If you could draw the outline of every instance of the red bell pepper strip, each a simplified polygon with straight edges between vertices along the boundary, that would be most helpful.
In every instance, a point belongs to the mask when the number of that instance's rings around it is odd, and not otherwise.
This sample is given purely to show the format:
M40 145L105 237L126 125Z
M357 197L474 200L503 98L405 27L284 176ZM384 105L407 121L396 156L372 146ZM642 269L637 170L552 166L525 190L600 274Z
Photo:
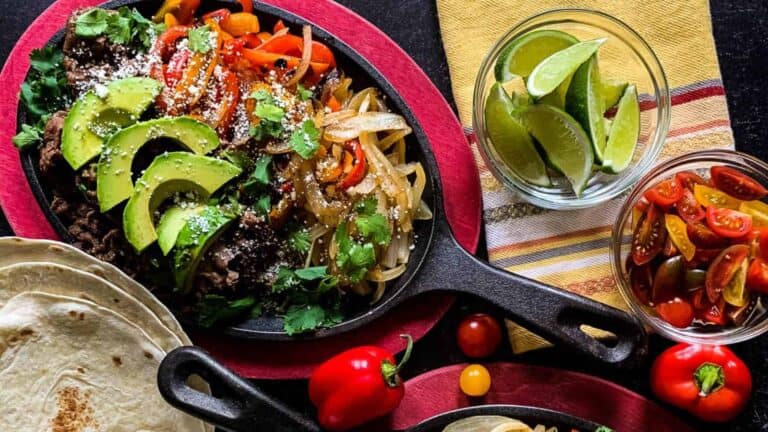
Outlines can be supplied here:
M166 86L171 87L176 85L183 75L184 70L189 62L190 54L190 50L180 50L173 54L164 73L164 77Z
M198 7L200 6L201 0L181 0L180 6L178 10L173 13L181 24L191 24L194 19L194 15Z
M202 16L202 21L205 22L209 20L213 20L219 22L231 15L231 10L224 8L218 9L211 12L207 13Z
M252 13L253 11L253 7L252 0L238 0L238 3L240 3L243 12Z
M749 399L752 388L752 379L748 367L731 350L723 346L713 346L678 344L663 352L655 361L651 370L651 385L654 392L659 398L690 413L703 420L713 422L723 422L734 418L744 407Z
M186 37L191 27L183 25L175 26L169 28L158 37L152 49L152 53L155 54L165 61L170 54L171 49L179 39Z
M362 181L366 174L367 170L367 165L364 151L358 140L354 139L345 143L345 147L350 151L354 153L354 162L351 169L343 179L339 183L339 188L346 189L358 184Z
M301 58L303 49L303 38L296 35L288 34L275 38L263 44L259 48L265 51L280 54L285 54ZM312 40L312 47L311 62L326 63L333 67L336 65L335 58L331 50L324 44L318 41Z
M322 427L331 431L344 431L355 427L388 413L397 408L404 396L404 385L397 374L408 359L412 350L413 341L409 335L401 335L409 341L402 361L396 366L394 356L389 352L379 347L365 346L350 349L328 360L317 368L309 379L309 397L318 410L319 422Z
M289 69L298 67L301 59L293 56L272 53L259 49L252 49L244 48L242 52L243 57L250 62L253 67L263 67L267 69L276 69L280 60L284 61L286 65ZM323 63L311 62L310 66L314 74L319 74L324 72L329 68L329 64Z
M278 31L283 29L287 27L286 26L282 20L283 19L279 19L275 24L273 28L273 33L277 33Z
M326 105L330 108L332 112L337 112L341 110L341 104L335 96L331 95L328 99Z
M221 95L220 102L220 106L217 119L217 132L221 135L226 136L233 118L238 103L240 98L240 94L239 83L236 75L226 69L222 75L219 85L219 90Z

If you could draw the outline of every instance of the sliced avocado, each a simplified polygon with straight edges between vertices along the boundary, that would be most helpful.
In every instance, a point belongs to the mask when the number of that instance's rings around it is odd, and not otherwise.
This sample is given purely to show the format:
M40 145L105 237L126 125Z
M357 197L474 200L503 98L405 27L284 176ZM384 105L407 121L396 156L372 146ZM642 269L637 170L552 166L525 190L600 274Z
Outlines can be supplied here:
M175 140L184 147L197 154L205 154L217 148L220 142L216 132L208 125L188 117L162 118L138 123L123 129L111 136L105 145L99 160L97 175L97 195L101 211L106 212L130 197L133 189L131 168L135 155L145 144L154 139L165 138Z
M76 170L101 153L104 137L117 128L127 126L136 122L140 116L153 102L162 89L162 84L155 80L148 78L131 77L117 80L86 93L73 104L65 120L62 132L62 154L72 168Z
M206 206L200 214L189 217L179 233L175 246L173 266L173 272L177 287L187 293L191 287L197 267L207 250L224 230L238 217L234 214L228 213L216 206Z
M186 152L171 152L156 157L137 182L133 192L123 212L123 227L127 241L140 253L158 239L153 220L154 212L162 202L174 194L180 192L193 192L203 201L221 187L241 173L240 168L228 162L218 159Z
M156 229L158 238L158 244L164 255L168 254L175 244L179 233L185 225L188 219L192 216L200 214L207 206L196 204L189 204L185 206L173 206L166 210L161 217Z

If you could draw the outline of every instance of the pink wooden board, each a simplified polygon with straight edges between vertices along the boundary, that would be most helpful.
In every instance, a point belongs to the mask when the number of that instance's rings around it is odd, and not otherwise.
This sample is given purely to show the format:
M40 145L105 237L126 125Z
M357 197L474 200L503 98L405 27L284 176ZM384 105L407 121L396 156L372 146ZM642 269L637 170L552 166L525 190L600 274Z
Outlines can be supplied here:
M459 242L470 251L476 250L480 234L481 199L479 178L463 129L448 104L428 77L402 49L381 31L358 15L330 0L301 1L271 0L267 2L304 18L336 36L368 59L390 82L401 95L419 121L433 149L441 172L448 219ZM371 326L338 337L309 342L271 343L231 340L194 335L195 342L214 353L223 362L245 377L282 379L307 377L318 363L338 352L358 344L375 344L397 352L402 348L400 334L409 333L416 339L422 337L444 315L453 300L449 295L415 300L397 309ZM70 12L76 8L98 5L101 0L58 0L35 20L21 37L9 56L0 74L0 141L0 204L16 234L23 237L57 239L56 234L36 202L22 170L19 155L10 139L16 132L17 93L29 67L28 57L31 50L42 46L63 27Z

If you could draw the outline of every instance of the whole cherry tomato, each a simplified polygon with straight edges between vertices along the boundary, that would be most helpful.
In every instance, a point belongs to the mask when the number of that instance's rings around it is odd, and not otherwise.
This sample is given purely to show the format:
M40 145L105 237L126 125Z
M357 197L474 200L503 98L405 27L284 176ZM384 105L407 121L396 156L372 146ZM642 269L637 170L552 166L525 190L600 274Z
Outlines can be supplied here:
M460 388L467 396L476 397L484 396L489 391L491 384L491 379L489 371L484 366L477 364L471 364L462 371L460 375Z
M687 300L677 297L669 301L657 304L656 309L657 312L662 319L672 325L679 328L686 328L692 323L695 317L692 304Z
M750 215L733 210L724 208L708 207L706 214L707 225L717 234L723 237L736 238L746 235L752 230L752 219Z
M662 181L644 192L644 196L651 202L659 206L666 208L671 206L677 202L682 197L683 191L683 187L677 178L671 178Z
M724 166L713 166L710 170L712 181L717 188L729 195L738 199L748 201L760 199L768 195L768 190L758 182L752 178L735 169Z
M457 329L457 343L462 352L469 357L476 358L481 358L489 356L495 352L499 345L502 339L502 331L498 321L489 315L485 314L472 314L463 319L460 323Z

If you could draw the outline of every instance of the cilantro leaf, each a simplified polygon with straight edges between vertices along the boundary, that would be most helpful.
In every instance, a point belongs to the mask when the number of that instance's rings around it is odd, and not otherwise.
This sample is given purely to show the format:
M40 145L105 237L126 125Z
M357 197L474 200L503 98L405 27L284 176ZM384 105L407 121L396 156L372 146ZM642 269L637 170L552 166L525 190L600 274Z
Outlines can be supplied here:
M190 50L201 53L205 53L211 50L213 47L211 39L211 31L209 25L206 25L194 28L188 31L188 45Z
M49 115L43 115L35 125L22 124L21 127L22 130L16 135L12 139L13 144L21 151L26 149L41 141L44 129L47 122L50 117Z
M321 280L318 286L318 292L322 294L338 286L339 282L338 277L329 275Z
M272 155L263 155L255 162L253 171L244 184L243 187L246 192L253 192L259 189L260 187L268 185L270 181L270 174L269 167L272 161Z
M257 105L253 113L262 120L267 120L273 122L280 122L283 118L286 112L281 108L275 105L268 103L261 103Z
M386 216L376 212L375 214L362 216L358 216L355 221L357 227L361 235L379 245L386 245L390 243L391 239L391 234Z
M30 55L30 64L33 69L41 74L46 74L54 71L61 66L64 56L62 51L57 50L50 46L43 47L45 48L33 50Z
M270 104L274 104L274 98L265 88L261 88L252 92L248 97L254 99L258 102L262 102Z
M126 45L132 41L132 28L133 22L130 15L130 11L126 8L120 8L117 13L109 14L106 19L107 27L105 32L108 39L115 44Z
M268 137L279 137L283 131L283 127L281 123L277 122L273 122L266 120L262 119L257 126L251 128L249 132L250 136L254 137L255 139L259 141L263 140Z
M279 267L277 277L272 287L272 291L276 293L280 293L298 286L301 282L299 278L296 275L294 271L287 267L283 266Z
M234 317L251 308L255 305L255 301L254 297L250 296L235 300L229 300L221 295L211 294L207 294L198 305L198 315L197 319L199 324L204 327L209 327L217 322Z
M311 305L291 306L284 317L284 329L288 335L314 330L323 325L326 320L326 310L321 306L317 304Z
M378 202L377 197L367 197L362 200L357 202L355 206L355 211L360 215L371 215L375 213L377 208Z
M308 159L312 158L319 147L320 132L311 120L305 120L300 127L293 132L290 139L290 143L293 150L303 158Z
M295 271L296 276L301 279L307 281L312 281L324 278L327 274L327 266L317 266L315 267L310 267L299 269Z
M102 34L106 31L108 26L107 21L108 14L105 10L98 8L93 8L78 17L75 22L75 36L89 38L98 36Z
M360 283L369 269L375 265L376 261L375 251L372 243L365 243L361 244L353 240L348 234L346 222L339 225L335 235L335 240L338 244L339 248L336 258L336 265L349 279L353 283Z
M246 153L242 151L235 150L233 151L224 151L221 155L227 160L242 169L240 170L246 171L253 170L254 162Z
M42 116L56 111L69 104L70 94L63 62L64 55L61 51L49 46L39 49L33 50L30 55L31 69L26 80L21 86L20 99L35 121Z
M295 251L301 253L307 253L311 246L311 241L309 233L306 229L298 229L300 230L291 231L289 234L288 243L291 248Z
M263 196L255 203L255 210L257 210L257 213L263 216L267 217L271 210L271 200L269 196Z
M309 100L312 96L313 92L310 90L305 88L302 84L298 84L297 87L297 95L300 100L303 101Z

